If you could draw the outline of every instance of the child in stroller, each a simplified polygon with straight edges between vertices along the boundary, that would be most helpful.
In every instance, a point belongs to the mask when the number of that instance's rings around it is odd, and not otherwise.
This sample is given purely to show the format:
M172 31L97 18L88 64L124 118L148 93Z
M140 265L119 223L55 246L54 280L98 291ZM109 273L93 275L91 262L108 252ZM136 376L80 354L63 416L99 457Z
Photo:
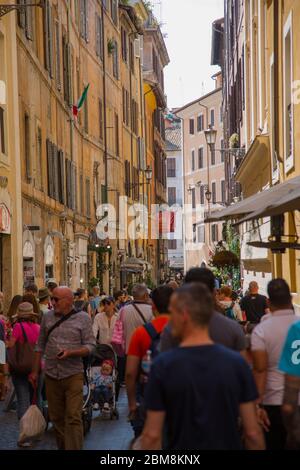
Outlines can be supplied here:
M111 402L112 398L113 379L112 375L113 369L113 361L109 360L104 360L101 367L93 367L92 370L92 388L94 392L94 410L102 409L105 413L110 412L110 408L109 403Z
M107 344L97 345L95 352L94 351L91 363L91 392L94 411L100 409L100 410L103 417L110 417L110 419L119 419L119 414L116 405L116 391L118 378L117 367L117 357L112 347Z

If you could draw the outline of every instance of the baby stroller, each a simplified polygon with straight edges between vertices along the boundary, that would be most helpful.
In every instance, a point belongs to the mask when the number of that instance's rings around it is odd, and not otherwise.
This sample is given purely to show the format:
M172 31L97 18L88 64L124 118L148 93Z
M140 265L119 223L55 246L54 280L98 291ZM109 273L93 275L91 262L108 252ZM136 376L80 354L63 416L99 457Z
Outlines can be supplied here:
M111 345L105 344L100 344L96 346L96 347L90 359L90 366L87 372L90 378L90 386L92 381L92 367L101 367L104 361L110 360L113 364L112 373L112 389L111 398L109 401L109 416L111 420L115 419L119 420L119 413L116 404L116 393L118 386L117 357L114 350ZM92 389L90 390L92 405L96 404L95 403ZM99 404L101 412L103 408L104 401L100 400Z

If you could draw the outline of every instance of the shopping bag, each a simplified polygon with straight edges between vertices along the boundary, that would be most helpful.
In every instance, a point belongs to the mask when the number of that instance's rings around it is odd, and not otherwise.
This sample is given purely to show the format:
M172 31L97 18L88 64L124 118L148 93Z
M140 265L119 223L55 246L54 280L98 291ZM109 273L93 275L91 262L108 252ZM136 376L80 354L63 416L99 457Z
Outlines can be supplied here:
M20 421L20 430L18 442L23 443L29 440L32 440L36 438L41 436L45 431L47 426L44 416L36 405L31 405L23 416Z

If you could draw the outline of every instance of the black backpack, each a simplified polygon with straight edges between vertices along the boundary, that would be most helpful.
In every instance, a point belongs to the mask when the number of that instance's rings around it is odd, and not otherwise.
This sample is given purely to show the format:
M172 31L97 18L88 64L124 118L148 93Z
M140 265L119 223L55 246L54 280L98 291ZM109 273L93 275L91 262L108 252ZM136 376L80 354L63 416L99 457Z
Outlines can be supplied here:
M159 354L160 350L159 351L161 333L158 333L152 323L147 323L143 325L143 326L147 332L151 339L151 344L149 349L151 352L151 356L152 360Z

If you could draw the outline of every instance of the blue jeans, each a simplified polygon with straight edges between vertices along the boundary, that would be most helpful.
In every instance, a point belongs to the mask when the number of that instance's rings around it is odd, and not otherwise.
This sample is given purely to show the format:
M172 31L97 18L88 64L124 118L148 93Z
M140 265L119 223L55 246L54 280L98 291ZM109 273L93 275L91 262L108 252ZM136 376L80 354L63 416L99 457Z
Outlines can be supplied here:
M17 375L12 374L12 381L15 389L17 400L17 415L19 420L21 419L31 405L33 398L34 392L33 388L29 382L27 376L23 376ZM40 377L38 382L37 399L37 406L41 409L41 382Z
M108 403L112 398L112 390L108 387L104 385L103 385L96 387L94 391L94 399L95 403L99 403L101 402Z

